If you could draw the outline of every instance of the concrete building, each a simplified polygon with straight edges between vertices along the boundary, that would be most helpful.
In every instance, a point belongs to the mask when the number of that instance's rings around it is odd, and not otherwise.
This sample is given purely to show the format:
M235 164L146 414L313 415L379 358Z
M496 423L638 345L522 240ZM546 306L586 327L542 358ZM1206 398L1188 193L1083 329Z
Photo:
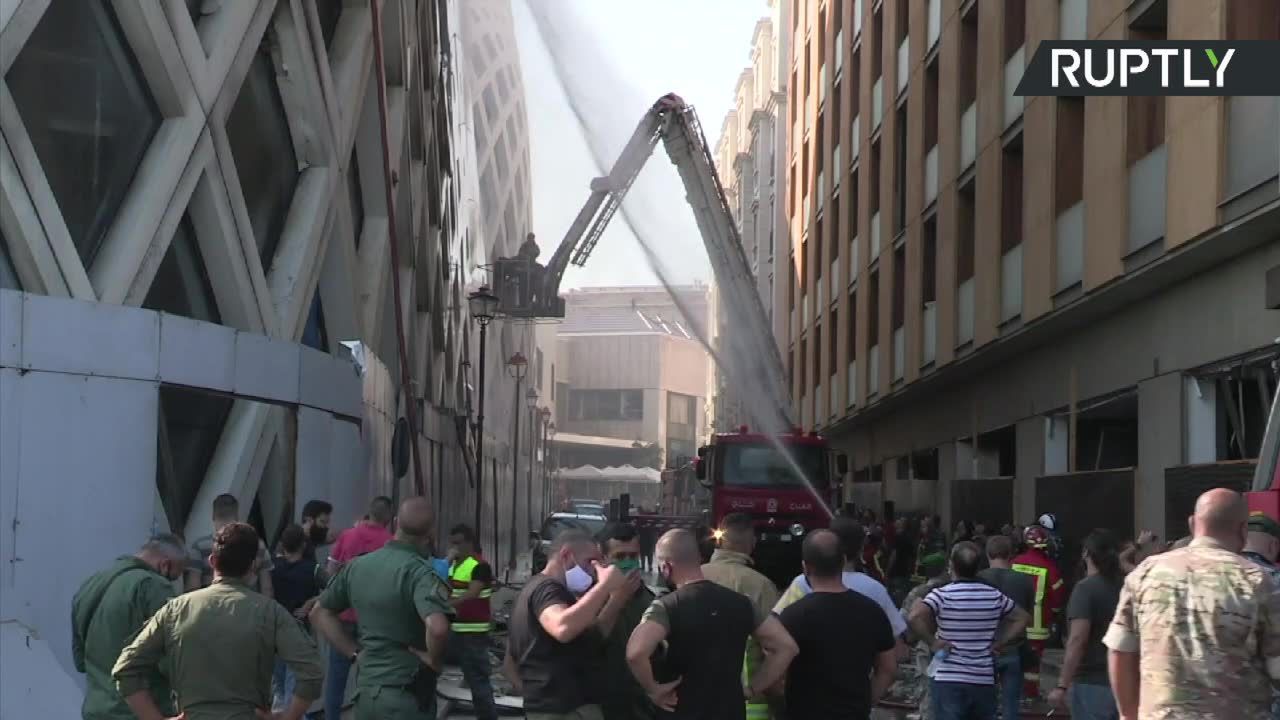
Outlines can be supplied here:
M792 0L787 188L790 266L776 308L788 326L783 346L804 425L819 427L854 458L853 498L960 518L1027 521L1043 510L1057 511L1076 534L1096 526L1180 533L1194 482L1239 482L1226 462L1256 456L1263 409L1275 390L1278 314L1264 303L1267 270L1280 265L1278 171L1280 118L1275 98L1020 98L1012 93L1032 52L1043 39L1275 39L1280 36L1280 10L1275 3L1214 0L1190 3L1088 1Z
M559 467L624 465L662 467L694 456L706 433L705 406L709 398L710 358L690 329L690 322L707 323L708 291L704 286L677 288L683 307L695 317L687 317L661 287L591 288L568 292L566 319L558 328L556 447Z
M309 498L331 500L337 527L349 527L375 493L400 497L416 492L412 470L397 480L390 461L393 427L414 406L425 493L437 504L439 527L473 518L475 333L465 296L481 282L497 229L487 225L478 160L499 154L476 137L468 79L469 50L458 38L458 17L478 3L401 0L383 4L390 162L384 162L369 5L333 0L214 0L154 3L90 3L19 0L0 9L0 421L0 552L7 570L0 582L0 717L78 717L82 679L72 668L67 609L79 582L158 532L177 531L191 540L210 531L210 500L229 491L270 543ZM514 410L534 415L514 394L499 352L523 349L536 369L527 384L547 388L552 371L532 332L496 321L489 348L501 361L489 375L485 551L502 559L541 512L515 490L544 476L521 460L519 484L512 478ZM396 229L409 387L401 382L389 236ZM498 166L493 184L528 198L527 179ZM540 458L526 422L522 456ZM522 114L502 121L523 133ZM384 183L394 177L390 208ZM527 199L517 204L527 225Z
M774 262L777 239L786 235L788 224L778 192L782 186L787 158L778 148L785 147L787 127L780 119L786 117L785 66L789 57L788 33L777 33L777 28L786 26L787 2L771 0L767 3L771 14L757 22L751 41L750 64L739 77L735 91L735 105L726 116L714 152L718 173L723 184L740 233L745 253L754 273L759 294L777 337L782 338L783 327L774 320L775 271ZM725 374L716 370L714 428L724 431L750 421ZM728 314L716 311L719 295L713 286L712 297L714 341L717 347L730 347L728 335L736 330L728 321Z

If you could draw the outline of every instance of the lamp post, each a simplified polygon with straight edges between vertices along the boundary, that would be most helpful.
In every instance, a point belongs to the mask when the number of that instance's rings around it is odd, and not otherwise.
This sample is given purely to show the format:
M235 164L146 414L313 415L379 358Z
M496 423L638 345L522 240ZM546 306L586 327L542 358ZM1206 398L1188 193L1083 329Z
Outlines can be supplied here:
M520 433L520 417L522 412L519 406L521 386L528 369L528 362L523 354L518 351L507 361L508 372L515 380L515 401L513 405L512 474L512 488L510 542L510 556L508 560L508 569L514 569L517 544L516 531L518 496L518 476ZM494 539L496 546L498 539L497 518L495 517Z
M539 432L537 403L539 395L536 389L531 386L526 393L526 402L530 412L529 451L526 490L526 502L527 526L530 531L533 529L534 517L532 501L532 488L538 440L537 436Z
M541 477L542 481L542 516L547 515L547 491L550 475L550 451L548 435L550 429L552 412L549 407L543 407L537 412L540 421L542 456Z
M551 478L552 474L558 471L558 467L559 459L557 450L552 467L554 469L548 472L548 480L544 489L544 505L548 514L551 510L551 500L552 496L551 487ZM547 433L548 443L552 442L557 432L556 423L553 421L548 424Z
M476 430L476 500L474 516L475 531L480 538L482 514L483 476L484 459L483 454L486 357L486 347L487 327L496 315L499 298L491 292L486 285L469 294L468 300L471 317L480 325L477 413Z

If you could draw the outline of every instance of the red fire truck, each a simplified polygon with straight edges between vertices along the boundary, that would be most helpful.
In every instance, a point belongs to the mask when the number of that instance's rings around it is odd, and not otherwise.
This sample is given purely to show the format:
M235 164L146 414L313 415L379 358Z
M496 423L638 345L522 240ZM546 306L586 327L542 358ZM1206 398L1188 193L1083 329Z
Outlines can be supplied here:
M1250 510L1263 512L1280 522L1280 391L1274 398L1261 449L1258 463L1248 500Z
M643 515L632 518L633 523L659 531L677 527L696 529L705 540L708 553L722 535L720 524L726 515L740 512L754 517L758 540L754 556L756 568L783 588L800 572L800 545L803 535L811 529L827 527L834 508L840 507L840 479L847 470L847 457L831 451L826 440L816 433L793 432L775 437L751 432L744 426L738 433L715 434L708 445L701 448L693 471L700 484L709 491L707 506L676 515ZM673 495L684 495L687 478L671 472L663 478L679 484Z

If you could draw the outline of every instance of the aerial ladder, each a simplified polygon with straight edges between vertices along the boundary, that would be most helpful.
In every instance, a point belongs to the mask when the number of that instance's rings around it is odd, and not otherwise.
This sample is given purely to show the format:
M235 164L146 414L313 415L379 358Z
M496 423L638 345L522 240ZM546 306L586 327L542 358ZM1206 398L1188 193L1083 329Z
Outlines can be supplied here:
M717 348L719 363L737 387L750 389L749 411L757 423L778 433L792 429L795 425L786 374L768 317L756 289L756 283L695 109L675 94L666 94L649 108L607 176L593 179L590 196L544 268L536 263L537 249L531 234L515 258L500 258L494 262L494 291L499 299L498 313L517 318L564 318L566 308L558 289L568 265L584 266L609 223L660 140L680 176L699 229L721 297L720 307L729 313L729 347ZM704 339L709 328L694 328Z

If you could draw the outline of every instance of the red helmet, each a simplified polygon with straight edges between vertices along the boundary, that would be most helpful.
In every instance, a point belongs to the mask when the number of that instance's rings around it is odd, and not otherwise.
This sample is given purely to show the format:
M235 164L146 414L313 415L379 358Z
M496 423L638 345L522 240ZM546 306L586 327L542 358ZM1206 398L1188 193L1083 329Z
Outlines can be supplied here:
M1027 546L1042 549L1048 548L1051 543L1051 537L1048 530L1041 526L1037 525L1033 525L1026 528L1024 532L1024 540Z

